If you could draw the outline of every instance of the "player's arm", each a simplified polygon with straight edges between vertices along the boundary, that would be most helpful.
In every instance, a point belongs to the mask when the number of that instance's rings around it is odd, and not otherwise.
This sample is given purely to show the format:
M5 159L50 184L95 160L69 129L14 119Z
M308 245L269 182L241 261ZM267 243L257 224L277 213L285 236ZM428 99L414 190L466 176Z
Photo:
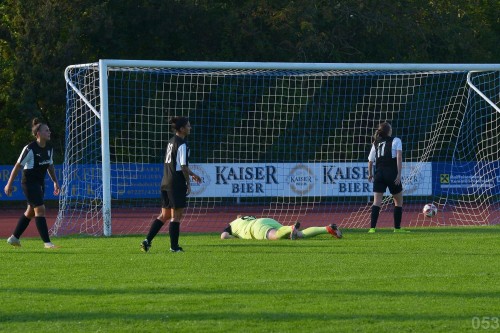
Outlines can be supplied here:
M226 239L235 238L235 237L231 235L227 232L222 232L221 234L221 238L222 240Z
M4 189L4 192L9 196L12 194L13 190L13 183L17 176L19 172L26 164L31 162L34 158L32 150L28 149L28 146L26 146L21 153L11 173L8 181Z
M372 182L373 180L373 161L368 161L368 178L369 182Z
M191 189L190 176L198 183L202 182L201 181L201 178L193 172L190 169L188 165L188 157L187 146L183 143L178 149L179 158L180 160L181 170L183 174L186 181L187 189L186 195L189 195L191 193Z
M18 162L17 162L13 168L8 181L4 189L5 194L8 196L9 196L12 194L13 190L13 183L19 173L19 172L23 166Z
M189 178L189 167L186 165L181 165L181 170L183 174L186 181L187 189L187 195L190 194L191 190L191 186Z
M181 170L186 180L187 188L187 193L185 194L189 195L191 192L191 185L189 176L191 175L192 179L198 183L202 182L201 181L201 178L197 175L191 171L188 165L182 165L181 168Z
M396 178L394 182L397 185L401 184L402 170L402 143L400 139L399 138L395 138L395 142L392 143L395 144L396 155L397 169L397 174Z
M234 238L236 237L232 235L231 225L229 223L228 225L221 234L221 236L220 236L222 240L227 239Z
M373 181L373 165L376 157L375 152L375 147L373 144L368 158L368 181L371 182Z
M398 185L401 183L402 169L402 150L398 150L396 151L397 169L397 176L394 182L397 186Z
M52 163L50 166L49 164L48 171L47 169L49 176L50 177L54 184L54 195L58 195L60 192L60 185L59 185L55 171L54 165Z
M201 183L201 177L196 174L188 167L188 172L189 176L191 176L194 181L198 183Z

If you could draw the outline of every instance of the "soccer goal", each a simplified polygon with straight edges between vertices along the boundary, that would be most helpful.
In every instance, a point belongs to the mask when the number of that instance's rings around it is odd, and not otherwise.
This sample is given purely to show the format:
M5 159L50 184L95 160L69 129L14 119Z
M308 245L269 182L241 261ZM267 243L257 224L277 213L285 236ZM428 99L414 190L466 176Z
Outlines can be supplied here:
M69 66L65 73L67 87L66 138L60 211L52 232L56 234L81 233L100 235L131 233L145 233L160 210L159 189L166 143L172 135L168 122L172 116L187 116L192 124L191 134L187 139L191 149L190 167L203 178L202 184L194 184L182 224L182 231L218 232L239 213L270 217L288 225L300 219L304 226L334 223L344 228L365 228L369 226L369 214L372 202L372 187L367 178L367 159L374 131L381 122L388 121L393 125L393 135L401 138L403 145L404 226L484 225L500 223L500 64L326 64L198 62L102 60L97 63ZM392 197L386 193L378 226L392 226ZM439 210L434 217L426 217L421 211L426 203L433 203Z

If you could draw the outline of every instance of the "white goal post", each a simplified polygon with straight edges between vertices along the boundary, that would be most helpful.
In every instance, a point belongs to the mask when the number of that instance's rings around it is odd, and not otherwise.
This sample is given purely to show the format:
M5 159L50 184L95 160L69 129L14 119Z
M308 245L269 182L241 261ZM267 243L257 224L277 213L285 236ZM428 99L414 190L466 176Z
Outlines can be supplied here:
M171 135L167 124L169 117L183 115L191 120L194 132L188 139L193 154L189 163L205 178L201 186L195 187L186 213L185 224L194 230L215 231L236 211L272 216L287 225L297 219L325 224L329 215L339 226L354 228L367 227L372 188L366 178L366 162L373 132L380 122L388 121L393 124L395 135L402 138L405 164L404 187L408 196L403 223L410 226L445 225L479 225L500 223L499 203L500 191L500 64L388 64L207 62L180 61L101 60L96 63L69 66L65 72L67 92L65 161L59 214L52 234L81 233L109 236L113 233L144 233L159 206L159 183L164 145ZM440 210L434 219L424 218L419 209L426 203L434 203ZM392 202L387 195L383 210L390 210Z

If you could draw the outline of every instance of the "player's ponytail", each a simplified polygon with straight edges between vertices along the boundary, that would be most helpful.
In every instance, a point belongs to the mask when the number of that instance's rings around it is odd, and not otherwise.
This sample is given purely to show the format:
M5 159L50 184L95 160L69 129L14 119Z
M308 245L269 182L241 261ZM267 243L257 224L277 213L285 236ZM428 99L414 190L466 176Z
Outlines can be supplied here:
M374 144L380 140L381 139L389 136L389 133L391 129L391 125L387 122L383 122L385 123L381 123L377 129L373 137L373 142Z
M184 117L180 116L182 117L172 117L170 121L172 130L175 131L179 131L181 128L186 126L189 121L188 118Z
M32 133L35 138L37 137L37 134L40 129L41 126L45 124L40 120L41 119L35 118L32 121Z

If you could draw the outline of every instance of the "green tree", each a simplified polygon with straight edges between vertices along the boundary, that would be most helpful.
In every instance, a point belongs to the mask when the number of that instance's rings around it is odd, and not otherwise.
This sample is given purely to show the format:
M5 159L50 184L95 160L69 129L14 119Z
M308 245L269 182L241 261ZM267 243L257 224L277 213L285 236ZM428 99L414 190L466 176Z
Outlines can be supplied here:
M401 0L389 2L381 0L299 0L295 1L275 0L232 1L228 0L104 0L100 1L82 0L65 1L61 0L1 0L0 5L0 139L4 144L0 151L0 164L11 164L29 139L29 123L34 116L41 116L47 120L54 133L53 137L58 163L62 157L65 119L65 87L63 73L66 66L77 63L86 63L108 58L131 59L312 62L430 62L435 63L500 62L500 2L496 0L447 0L439 1Z

